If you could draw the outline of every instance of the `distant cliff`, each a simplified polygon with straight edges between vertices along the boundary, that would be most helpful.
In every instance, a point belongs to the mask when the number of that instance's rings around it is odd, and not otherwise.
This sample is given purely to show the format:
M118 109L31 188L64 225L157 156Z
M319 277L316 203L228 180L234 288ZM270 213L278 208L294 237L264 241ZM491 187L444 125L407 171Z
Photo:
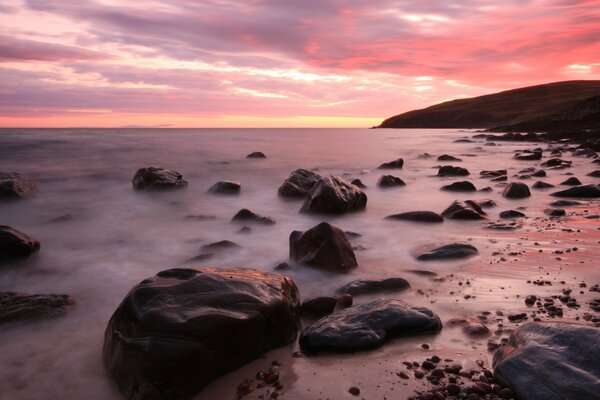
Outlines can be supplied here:
M495 131L538 131L595 129L600 127L600 80L567 81L521 88L473 98L455 100L442 103L423 109L408 112L391 117L383 121L378 128L485 128Z

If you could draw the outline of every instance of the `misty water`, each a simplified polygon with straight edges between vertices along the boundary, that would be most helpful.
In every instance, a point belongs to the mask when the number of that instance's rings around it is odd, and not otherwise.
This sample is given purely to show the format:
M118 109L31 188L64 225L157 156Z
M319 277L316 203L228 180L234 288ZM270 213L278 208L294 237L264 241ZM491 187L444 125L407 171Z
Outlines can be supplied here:
M289 272L299 288L303 299L318 295L328 295L347 282L356 278L402 276L411 282L413 289L398 296L409 302L431 307L444 321L471 307L475 310L498 307L499 297L488 290L534 271L536 267L497 268L483 264L497 248L518 238L521 232L501 232L484 229L485 222L448 222L433 225L384 220L385 215L414 210L431 210L440 213L455 199L493 199L500 205L489 212L493 221L501 211L525 206L530 219L541 216L551 198L548 192L533 191L531 199L507 200L500 195L502 188L478 176L481 170L509 168L509 177L537 163L511 160L515 149L536 147L530 143L503 143L488 147L482 139L471 143L453 143L456 138L473 136L473 131L441 130L295 129L200 129L178 130L148 129L70 129L40 130L5 129L0 132L0 170L20 172L35 181L39 187L33 198L0 204L0 223L17 228L41 240L41 252L25 262L3 267L0 273L0 291L68 294L74 297L77 305L65 316L0 327L0 398L14 399L116 399L121 397L103 367L101 356L103 337L107 321L132 286L161 270L188 265L184 261L201 253L201 246L220 240L232 240L242 247L221 252L208 261L191 265L238 266L272 270L275 264L288 258L288 237L292 230L304 230L324 220L362 235L353 241L364 249L355 252L360 266L351 274L334 276L298 266ZM367 186L368 203L365 211L334 217L299 214L302 201L287 201L277 196L277 187L296 168L317 169L320 175L339 175L349 180L359 177ZM470 290L478 299L477 305L457 307L453 301L432 302L417 294L417 289L431 286L427 279L406 271L418 269L445 274L451 272L475 275L481 283ZM470 179L478 189L491 185L493 192L466 194L439 191L441 186L463 178L439 178L435 167L445 163L417 157L424 152L437 156L446 153L464 159L456 164L471 170ZM132 190L131 180L138 167L158 166L179 171L189 183L183 191L141 192ZM468 260L439 263L416 262L413 252L422 246L468 240L480 250L480 256ZM229 222L241 207L276 219L275 226L252 226L251 234L238 233L242 225ZM376 166L400 157L405 159L404 169L383 172L401 177L408 185L399 188L379 189L375 184L382 172ZM207 193L207 189L218 180L238 180L243 188L238 196L220 196ZM570 171L586 183L596 180L584 175L593 169L588 159L576 159ZM472 343L464 343L443 332L436 340L439 346L472 349ZM306 363L315 362L300 360L290 390L309 379ZM556 185L565 179L564 171L551 171L545 181ZM248 159L244 156L253 151L264 151L268 159ZM185 218L189 216L211 216L215 218Z

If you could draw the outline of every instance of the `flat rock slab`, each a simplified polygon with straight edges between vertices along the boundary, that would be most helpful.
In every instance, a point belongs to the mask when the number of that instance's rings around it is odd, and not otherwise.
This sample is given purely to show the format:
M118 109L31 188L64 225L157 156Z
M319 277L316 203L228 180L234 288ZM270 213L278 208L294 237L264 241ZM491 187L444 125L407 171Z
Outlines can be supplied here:
M518 328L511 336L507 345L498 350L494 356L494 375L498 381L512 389L516 398L531 400L594 400L600 397L600 329L582 325L563 323L528 323Z
M451 259L467 258L478 255L478 249L467 243L453 243L439 247L417 254L416 258L420 261L427 261Z
M36 189L35 183L28 178L20 174L13 172L0 172L0 199L15 199L24 198L30 196Z
M413 335L423 333L431 333L439 331L442 327L439 317L430 310L423 307L412 307L402 301L394 299L384 300L380 299L372 302L348 308L334 313L317 321L305 329L300 336L299 342L301 350L310 353L325 351L345 352L375 348L381 346L388 340L396 337Z
M115 380L121 393L128 399L189 399L214 379L260 357L269 350L290 343L296 337L299 311L299 295L295 283L285 276L253 269L233 268L202 268L198 269L174 269L163 271L133 287L113 315L106 328L103 355L105 365Z
M186 187L188 183L179 172L172 170L154 167L140 168L134 176L132 182L133 187L138 190L167 189L173 189Z
M54 316L64 314L75 302L70 296L57 294L37 294L33 295L26 293L4 292L0 292L0 324L23 321L43 317Z
M390 215L384 218L388 219L403 220L416 222L435 223L440 223L444 221L442 216L432 211L412 211L396 214Z
M4 261L9 261L15 259L21 259L29 257L40 249L40 244L38 240L12 227L4 225L0 225L0 263Z
M409 288L410 286L409 282L403 278L396 277L377 280L356 280L348 283L336 291L337 294L349 294L353 296L368 294L375 294L385 292L401 291Z

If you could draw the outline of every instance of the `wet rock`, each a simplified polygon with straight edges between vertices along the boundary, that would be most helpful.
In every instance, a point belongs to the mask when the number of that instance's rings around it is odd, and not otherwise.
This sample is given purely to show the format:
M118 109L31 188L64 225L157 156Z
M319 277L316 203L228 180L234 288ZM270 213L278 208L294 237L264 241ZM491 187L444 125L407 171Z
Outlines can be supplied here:
M512 230L517 229L522 227L522 223L512 222L503 222L489 223L486 227L487 229L498 230Z
M279 271L287 271L291 270L291 269L290 265L286 262L284 261L280 261L282 262L278 262L274 267L274 270Z
M549 205L553 207L563 207L578 206L585 205L582 202L574 200L558 200L551 202Z
M497 381L511 389L515 397L530 400L588 400L597 399L600 392L600 362L600 329L586 326L564 323L529 323L518 328L511 336L506 346L500 348L494 355L494 375Z
M213 251L217 251L221 250L239 248L240 246L234 242L227 240L223 240L215 242L202 246L202 250Z
M299 309L299 293L293 281L281 275L252 269L232 268L202 268L197 270L187 269L174 269L163 271L133 287L113 315L106 328L103 355L104 362L122 394L128 399L184 399L192 397L213 380L259 357L267 351L287 344L294 340L297 332Z
M486 214L482 209L476 202L469 200L463 201L465 202L456 200L445 210L442 213L442 217L450 219L473 220L478 220L486 218Z
M410 287L409 282L402 278L398 277L376 280L356 280L348 283L336 291L337 294L349 294L353 296L369 294L375 294L383 292L391 292L404 290Z
M20 174L13 172L0 172L0 200L9 199L16 199L28 197L34 193L36 189L35 183L28 178Z
M381 164L378 168L379 169L400 169L404 166L403 165L404 162L402 158L399 158L393 161Z
M451 259L466 258L478 255L478 250L474 246L467 243L454 243L435 248L428 251L418 253L416 257L418 261L427 261Z
M401 301L393 299L387 300L380 299L339 311L317 321L305 329L300 336L299 342L301 350L310 353L324 351L346 352L380 347L384 342L395 337L425 333L438 332L442 327L439 317L430 310L422 307L412 307Z
M554 187L554 185L541 181L536 181L532 186L532 188L537 189L545 189Z
M600 170L596 170L594 171L593 171L587 174L587 176L593 177L600 178Z
M368 187L359 179L355 179L351 181L351 184L356 186L362 189L364 189Z
M577 186L582 184L580 180L578 178L574 177L571 177L566 180L560 183L560 185L573 186Z
M303 302L301 307L301 311L302 315L310 317L315 317L320 318L330 314L334 311L338 300L334 297L317 297L315 298L309 299Z
M489 170L484 170L480 172L480 177L483 178L495 178L505 176L507 175L507 170L505 169L501 169L503 170L495 170L487 171Z
M40 244L38 240L18 230L6 225L0 225L0 262L9 261L15 259L22 259L27 258L40 249Z
M452 184L443 186L441 190L447 191L451 191L472 192L477 191L476 187L471 182L467 181L461 181L457 182L453 182Z
M531 173L532 178L533 177L546 177L547 175L546 171L541 169Z
M453 166L443 166L439 168L437 176L466 176L470 174L468 170L465 168Z
M298 231L293 231L290 235L289 241L290 247L290 258L298 262L332 272L349 272L358 266L357 262L350 243L347 239L344 231L326 222L322 222L316 226L304 232Z
M579 148L581 149L578 149L573 152L573 156L577 157L594 158L598 158L598 154L592 150L583 148Z
M436 159L439 161L444 161L455 162L459 162L463 160L461 159L447 154L443 154Z
M188 182L184 180L181 174L177 171L153 167L139 169L134 176L132 183L133 187L138 190L153 189L164 189L181 188L186 187Z
M514 199L519 199L524 198L532 196L531 195L529 188L526 184L518 182L512 182L505 188L502 194L505 198Z
M278 190L279 195L283 197L305 197L314 185L321 177L318 173L304 169L297 169L290 173L290 174L284 181Z
M553 217L561 217L566 215L566 211L563 209L555 208L551 208L549 209L545 209L544 212L547 215Z
M485 187L479 190L479 192L491 192L494 190L490 187L488 186L486 187Z
M552 158L542 163L542 167L546 167L556 169L562 169L566 168L571 167L572 162L570 161L566 161L559 158Z
M508 180L507 176L498 176L500 177L492 178L491 181L494 182L504 182Z
M401 186L405 186L406 185L404 181L398 177L397 177L390 175L382 175L378 180L377 185L380 187L385 188Z
M579 186L574 187L564 190L552 193L551 195L557 197L562 197L585 198L596 198L600 197L600 186L592 184L587 185Z
M239 194L241 189L241 185L239 182L227 181L218 181L212 186L208 190L209 193L228 195L232 195Z
M353 185L341 178L336 176L329 176L331 177L319 179L314 185L308 194L308 196L300 211L308 213L337 214L342 214L348 212L363 210L366 206L367 200L366 194L359 188Z
M462 327L463 332L467 335L471 337L482 337L489 336L491 333L489 329L485 324L478 320L473 318L454 318L446 321L446 326L453 327Z
M259 151L255 151L257 152L253 152L247 155L246 158L267 158L265 154Z
M418 155L418 159L429 159L434 157L434 156L428 153L423 153Z
M387 216L386 219L390 219L403 220L417 222L436 223L440 223L444 221L442 216L434 212L430 211L411 211Z
M514 210L506 210L508 211L504 211L499 214L499 217L503 219L523 218L525 218L526 217L524 213Z
M528 152L524 152L516 153L513 157L514 159L519 160L541 160L542 156L542 152L540 151L532 151Z
M26 293L4 292L0 292L0 324L16 322L38 318L54 316L64 314L76 302L69 295L49 294L37 294L33 295Z
M252 222L267 225L271 225L275 223L274 219L270 217L260 215L253 212L247 209L241 209L232 219L232 221L237 222Z
M483 209L484 208L490 208L495 207L498 205L497 204L494 200L490 199L482 199L478 200L472 200Z

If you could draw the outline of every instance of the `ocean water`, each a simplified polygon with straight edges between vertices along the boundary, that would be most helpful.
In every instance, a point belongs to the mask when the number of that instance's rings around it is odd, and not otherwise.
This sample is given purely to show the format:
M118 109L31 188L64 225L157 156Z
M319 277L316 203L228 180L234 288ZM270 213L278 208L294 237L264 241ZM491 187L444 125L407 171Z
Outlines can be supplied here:
M473 131L441 130L295 129L0 129L0 170L19 172L33 179L39 188L32 198L16 202L0 203L0 224L10 225L41 240L41 252L27 261L0 270L0 291L71 294L78 302L71 312L61 317L0 327L0 399L114 399L121 398L104 369L101 358L104 329L113 311L133 285L161 270L186 265L184 261L201 253L200 246L220 240L232 240L242 248L225 251L198 265L254 267L267 270L288 257L288 238L291 231L307 229L324 220L363 235L354 241L365 249L356 252L360 267L350 275L332 276L307 268L297 268L289 273L299 286L302 298L328 294L352 279L405 275L414 289L400 296L412 302L432 307L444 319L466 311L498 305L499 297L488 293L490 288L536 269L533 265L517 267L513 270L482 265L503 244L514 242L524 231L501 232L484 229L484 222L448 222L430 225L384 220L385 215L414 210L442 211L455 199L494 199L500 206L489 211L492 221L501 210L524 207L531 221L541 216L551 198L547 192L534 191L531 199L507 200L501 196L502 187L479 177L480 170L508 168L510 177L525 167L539 166L539 162L511 160L515 150L536 147L530 143L500 143L488 147L484 141L453 143L456 138L473 136ZM283 200L276 195L279 184L296 168L316 169L322 175L339 175L349 180L359 177L367 186L367 210L336 217L299 214L302 201ZM454 301L430 301L417 294L417 288L431 288L429 280L405 271L423 268L440 274L463 273L480 278L481 285L472 289L480 297L477 306L456 307ZM179 171L190 184L183 190L147 193L132 190L131 180L138 167L158 166ZM436 166L449 164L417 157L424 152L437 156L446 153L464 159L458 164L472 171L468 178L479 188L491 185L493 192L466 194L439 191L441 186L463 178L438 178ZM480 250L480 256L462 262L424 263L414 260L414 251L422 246L447 243L468 240ZM274 226L252 226L251 234L239 234L240 225L229 221L242 207L277 220ZM598 180L584 175L593 169L589 159L576 158L571 170L551 171L544 181L557 184L566 179L565 173L575 173L585 184ZM240 196L215 196L206 191L217 180L233 180L242 183ZM398 176L408 184L403 188L379 189L375 184L382 172ZM401 157L406 161L402 170L377 170L377 165ZM469 343L456 343L456 338L441 336L440 343L448 347L470 347ZM253 151L264 151L268 159L248 159L244 156ZM296 385L303 385L303 369L298 366ZM185 219L191 215L214 216L206 220Z

